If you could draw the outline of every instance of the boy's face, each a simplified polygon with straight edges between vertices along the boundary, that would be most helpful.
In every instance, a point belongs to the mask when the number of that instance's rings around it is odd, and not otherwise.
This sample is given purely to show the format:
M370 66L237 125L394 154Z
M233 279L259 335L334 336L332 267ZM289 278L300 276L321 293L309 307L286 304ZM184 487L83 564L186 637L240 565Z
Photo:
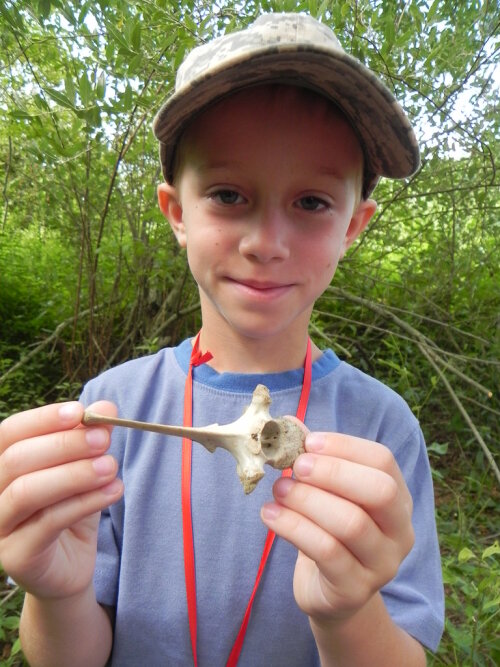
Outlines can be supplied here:
M281 342L305 335L314 303L332 280L339 260L368 222L375 209L375 201L359 201L362 176L362 152L352 128L326 100L306 91L286 86L263 86L237 93L212 107L193 122L184 137L180 150L175 187L167 184L159 186L159 206L169 220L181 246L186 247L191 271L199 287L204 326L253 338L277 337Z

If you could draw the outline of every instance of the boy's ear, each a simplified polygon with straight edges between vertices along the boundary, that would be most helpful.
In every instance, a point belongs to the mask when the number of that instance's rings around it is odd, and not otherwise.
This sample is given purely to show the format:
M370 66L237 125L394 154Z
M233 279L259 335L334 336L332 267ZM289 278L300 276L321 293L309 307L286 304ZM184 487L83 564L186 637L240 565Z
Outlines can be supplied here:
M377 209L377 203L371 199L367 199L360 202L354 212L352 217L343 242L343 247L341 253L341 258L343 258L348 249L364 230Z
M163 181L157 188L158 203L161 211L168 221L180 246L186 248L186 236L185 227L183 221L183 214L178 192L175 187Z

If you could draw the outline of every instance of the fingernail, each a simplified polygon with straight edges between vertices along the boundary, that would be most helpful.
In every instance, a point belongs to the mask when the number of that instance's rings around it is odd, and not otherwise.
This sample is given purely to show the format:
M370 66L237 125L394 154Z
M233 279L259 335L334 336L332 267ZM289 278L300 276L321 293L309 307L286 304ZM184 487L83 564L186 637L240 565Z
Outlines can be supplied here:
M311 432L306 435L305 445L307 450L313 452L319 452L323 450L325 445L325 439L323 434Z
M283 498L288 495L291 488L295 483L292 479L286 478L280 478L275 484L274 489L274 495L280 498Z
M281 509L279 505L271 502L272 503L267 503L262 507L261 512L262 518L266 520L272 521L278 518L281 512Z
M120 492L122 488L122 481L118 478L107 484L100 489L101 492L106 495L113 496Z
M302 477L308 476L311 472L313 468L314 462L314 457L307 454L301 454L297 459L294 465L294 472L298 475Z
M59 418L63 421L69 421L73 422L79 418L81 414L82 407L78 402L74 401L72 402L68 402L61 405L58 410Z
M93 460L92 464L95 471L99 476L105 476L110 474L114 471L115 467L115 463L114 459L110 456L104 456Z
M90 448L96 450L102 450L107 444L109 440L109 435L108 431L104 428L88 428L85 433L85 439Z

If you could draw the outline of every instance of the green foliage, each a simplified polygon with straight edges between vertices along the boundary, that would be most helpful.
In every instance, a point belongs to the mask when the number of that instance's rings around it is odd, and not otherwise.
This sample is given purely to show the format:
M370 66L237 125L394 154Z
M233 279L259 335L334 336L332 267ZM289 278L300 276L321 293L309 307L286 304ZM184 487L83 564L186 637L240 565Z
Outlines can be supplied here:
M438 523L446 597L446 618L445 633L437 656L429 656L429 667L445 665L472 665L482 667L497 665L500 657L500 641L498 633L500 610L500 545L498 541L498 511L500 491L484 468L479 464L468 472L465 452L460 452L458 456L445 444L433 443L429 449L436 485L439 490L438 503Z
M103 0L94 3L57 0L3 0L0 9L0 419L17 410L78 395L82 383L102 369L182 339L199 327L198 294L156 204L156 185L161 177L150 124L155 111L173 87L176 68L193 45L250 22L263 11L305 11L333 27L346 49L379 74L400 99L415 125L422 151L422 169L406 182L381 182L375 193L380 207L373 223L340 266L333 285L317 303L311 329L314 339L401 392L421 421L428 442L434 474L447 598L447 631L433 665L492 665L500 662L498 640L499 557L496 546L499 487L494 465L498 466L500 337L498 151L498 69L500 10L497 3L441 0L269 0L235 1ZM21 597L1 582L0 623L2 665L20 664L14 630Z
M443 567L445 583L453 593L448 598L447 634L456 653L461 653L470 664L479 665L498 664L500 657L500 640L494 629L498 628L500 609L500 545L496 542L480 552L474 552L470 547L463 547L457 554L443 558ZM468 631L464 633L463 626L467 627Z
M20 667L27 664L24 660L22 655L21 648L18 636L19 618L19 610L22 604L22 593L18 587L6 583L5 578L0 570L1 595L0 600L0 664L4 667Z

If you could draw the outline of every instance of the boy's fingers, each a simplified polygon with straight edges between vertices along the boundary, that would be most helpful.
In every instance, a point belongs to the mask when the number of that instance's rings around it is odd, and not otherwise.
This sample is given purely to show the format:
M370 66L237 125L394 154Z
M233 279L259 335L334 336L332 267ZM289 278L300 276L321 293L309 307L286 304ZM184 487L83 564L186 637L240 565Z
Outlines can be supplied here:
M121 498L124 488L123 483L118 477L99 488L66 499L52 506L21 526L19 533L20 539L24 534L28 535L33 533L32 544L34 550L40 550L51 544L63 530L76 524L80 521L101 511ZM37 527L37 531L33 534L34 523Z
M355 462L376 467L389 473L392 473L397 465L391 452L387 447L377 442L353 436L340 433L328 432L310 432L306 438L306 450L311 452L334 456Z
M84 410L83 405L75 401L58 404L52 404L15 414L5 419L0 425L0 454L8 447L16 442L37 436L74 428L81 422Z
M394 456L388 447L376 442L353 436L337 433L310 432L306 437L305 446L306 451L311 453L334 457L376 469L386 473L395 479L398 484L405 486L404 478Z
M347 578L361 586L363 578L363 568L359 562L340 541L304 516L277 503L268 503L262 507L262 518L265 524L283 538L291 543L303 554L312 560L332 585L342 587Z
M84 411L84 406L76 400L64 403L48 405L19 413L10 416L0 423L0 455L10 446L16 442L41 435L45 435L75 428L80 424ZM94 410L107 415L116 415L116 407L108 401L101 401L92 406Z
M1 426L5 444L10 442L0 456L0 494L13 481L19 477L35 471L53 467L81 459L92 458L103 454L109 446L111 426L103 426L88 428L78 427L84 410L79 403L74 402L58 405L47 406L9 417ZM94 405L101 414L116 415L116 408L112 403L102 401ZM69 413L75 415L70 420L66 419ZM59 418L62 410L63 418Z
M0 537L5 537L25 521L39 512L44 510L71 497L87 493L104 486L116 478L118 464L110 455L94 459L78 461L59 466L30 473L16 479L3 491L0 506Z
M390 537L397 537L403 530L407 530L411 520L411 497L405 486L401 487L392 476L378 469L331 456L321 456L307 453L298 457L294 465L294 472L297 479L307 484L318 487L343 498L366 510L382 531Z
M123 494L123 484L121 480L115 479L103 487L66 499L39 512L21 525L16 531L2 540L2 563L7 571L21 582L34 571L23 572L27 558L36 558L46 550L54 547L56 540L64 530L74 526L79 539L92 541L96 538L89 535L96 532L99 519L99 513L110 505L118 501Z
M46 469L74 461L96 457L103 454L108 449L110 442L109 428L102 426L84 429L74 429L26 439L15 443L8 447L1 456L0 475L0 493L13 481L19 477L38 470Z
M303 559L300 567L307 561L309 569L303 588L300 592L301 608L308 609L310 614L326 612L333 607L340 605L345 610L358 608L365 603L368 598L394 577L401 560L394 550L388 552L384 549L381 559L371 567L365 566L337 536L326 531L313 520L279 503L268 503L262 507L262 518L265 524L278 535L292 544L299 550L299 560ZM294 591L296 585L300 585L304 572L298 573L296 569L294 581ZM384 556L388 562L382 562Z
M381 544L385 537L367 512L350 502L320 489L286 478L281 478L274 484L274 493L277 501L296 513L302 515L343 544L364 567L373 568L379 566L381 548Z

